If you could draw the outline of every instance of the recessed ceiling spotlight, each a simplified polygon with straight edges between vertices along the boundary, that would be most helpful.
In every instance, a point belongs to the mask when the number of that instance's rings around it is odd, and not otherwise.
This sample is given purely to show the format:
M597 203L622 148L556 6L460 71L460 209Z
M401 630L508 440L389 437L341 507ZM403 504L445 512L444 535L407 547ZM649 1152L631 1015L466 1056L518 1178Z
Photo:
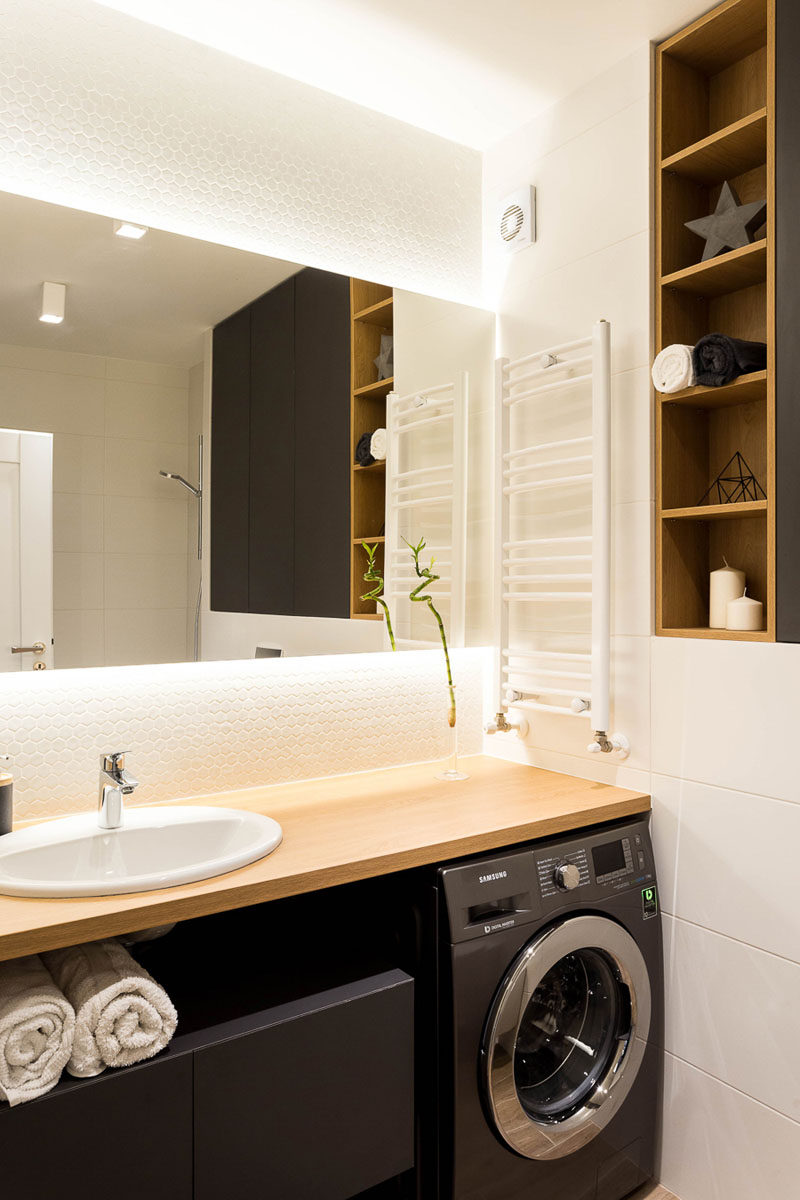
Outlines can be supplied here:
M65 305L66 285L52 282L43 282L42 286L41 309L39 318L43 323L59 324L63 322L65 313Z
M134 240L140 240L148 231L148 227L121 220L114 220L114 233L118 236Z

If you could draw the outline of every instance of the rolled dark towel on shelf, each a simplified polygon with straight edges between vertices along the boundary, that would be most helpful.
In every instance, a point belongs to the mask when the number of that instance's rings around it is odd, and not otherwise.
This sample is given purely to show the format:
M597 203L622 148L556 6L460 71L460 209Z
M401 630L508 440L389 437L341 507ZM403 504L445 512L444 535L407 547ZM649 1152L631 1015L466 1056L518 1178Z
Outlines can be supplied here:
M358 441L355 453L355 460L358 465L367 466L374 464L375 460L370 451L371 440L373 435L372 431L362 433Z
M767 364L767 348L766 343L733 338L719 333L712 333L700 339L694 347L692 354L696 384L700 386L720 387L728 384L740 375L765 369Z

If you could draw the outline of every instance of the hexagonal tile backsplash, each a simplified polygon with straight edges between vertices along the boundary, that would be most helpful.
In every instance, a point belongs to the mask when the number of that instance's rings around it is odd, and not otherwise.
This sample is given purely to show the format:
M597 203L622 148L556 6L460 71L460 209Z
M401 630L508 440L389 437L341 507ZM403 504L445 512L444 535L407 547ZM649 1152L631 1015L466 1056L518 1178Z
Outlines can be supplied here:
M481 277L481 154L366 108L84 0L2 0L0 48L0 188L314 266L473 303L479 300Z
M438 651L71 671L0 676L0 749L11 755L17 820L91 809L96 802L99 755L112 750L129 750L131 770L141 782L134 799L142 803L444 758L449 751L444 663ZM459 752L480 753L485 650L461 650L453 653L459 705Z

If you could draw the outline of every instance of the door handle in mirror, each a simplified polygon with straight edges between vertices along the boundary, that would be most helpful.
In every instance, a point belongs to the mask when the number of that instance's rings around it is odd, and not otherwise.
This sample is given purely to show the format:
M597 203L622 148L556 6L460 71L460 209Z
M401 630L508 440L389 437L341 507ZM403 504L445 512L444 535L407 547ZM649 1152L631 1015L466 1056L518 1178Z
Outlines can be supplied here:
M46 647L45 643L41 641L36 641L29 647L11 647L11 653L14 654L26 653L43 654L46 652Z

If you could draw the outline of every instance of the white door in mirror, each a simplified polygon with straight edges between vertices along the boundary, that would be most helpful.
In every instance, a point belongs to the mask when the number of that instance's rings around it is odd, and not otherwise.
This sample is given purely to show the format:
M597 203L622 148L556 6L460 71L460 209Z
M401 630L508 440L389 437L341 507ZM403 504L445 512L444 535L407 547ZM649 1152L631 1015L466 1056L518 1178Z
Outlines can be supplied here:
M282 841L281 825L267 816L242 810L199 806L128 808L122 827L112 830L100 829L94 813L80 814L15 831L0 838L0 895L35 897L87 897L148 891L211 878L250 864L270 854Z

